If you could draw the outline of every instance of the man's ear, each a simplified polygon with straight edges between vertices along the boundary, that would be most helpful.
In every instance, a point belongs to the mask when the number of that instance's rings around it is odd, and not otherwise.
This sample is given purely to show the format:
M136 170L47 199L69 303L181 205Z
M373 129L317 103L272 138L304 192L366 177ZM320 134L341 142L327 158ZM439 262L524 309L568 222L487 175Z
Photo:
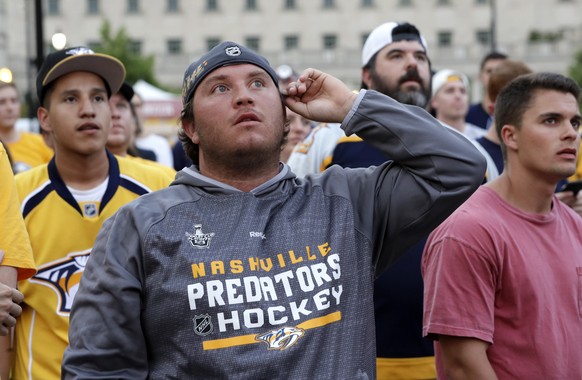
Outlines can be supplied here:
M362 81L369 89L371 86L371 76L369 68L362 68Z
M50 124L49 113L49 111L44 107L40 106L37 110L37 117L39 122L40 128L44 131L48 133L52 132L52 128Z
M501 129L501 138L505 146L509 149L514 150L518 150L519 144L519 132L516 127L512 125L506 124Z
M182 127L185 133L190 139L194 144L199 144L199 137L195 126L195 122L193 121L183 121L182 123Z

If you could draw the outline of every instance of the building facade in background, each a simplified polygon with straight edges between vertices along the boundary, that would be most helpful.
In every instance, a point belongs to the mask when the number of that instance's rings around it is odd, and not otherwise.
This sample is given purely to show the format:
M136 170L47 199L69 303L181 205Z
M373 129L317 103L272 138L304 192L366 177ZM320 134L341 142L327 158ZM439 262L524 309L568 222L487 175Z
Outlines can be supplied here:
M36 39L34 11L36 2L41 2L43 10L43 36L45 53L51 49L51 36L56 33L65 33L68 46L93 45L99 43L99 32L104 20L108 20L114 33L124 27L131 40L131 48L137 53L155 56L155 74L159 82L171 88L180 88L183 73L188 64L222 40L236 40L266 56L273 66L288 64L298 71L308 67L318 68L337 76L354 88L360 85L362 44L369 32L381 23L388 21L409 21L418 27L427 40L434 69L447 68L457 69L467 74L473 83L472 94L475 99L481 97L477 77L479 60L494 47L516 59L523 60L535 70L544 70L566 73L576 51L582 47L582 0L63 0L0 0L0 67L8 67L13 71L15 80L22 89L34 90Z

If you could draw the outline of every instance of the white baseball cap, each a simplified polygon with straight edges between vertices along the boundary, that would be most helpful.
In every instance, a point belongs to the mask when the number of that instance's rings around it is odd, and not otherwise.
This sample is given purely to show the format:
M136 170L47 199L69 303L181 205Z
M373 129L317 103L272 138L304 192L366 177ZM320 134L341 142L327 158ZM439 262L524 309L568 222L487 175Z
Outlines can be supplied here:
M362 52L362 67L365 67L373 56L382 49L393 42L405 40L412 41L418 41L423 47L426 53L428 53L428 47L425 39L414 25L407 23L387 22L375 28L370 34L366 40Z
M449 69L443 69L434 74L432 78L432 97L447 83L460 81L464 84L465 88L469 88L469 83L468 79L466 75L458 71Z

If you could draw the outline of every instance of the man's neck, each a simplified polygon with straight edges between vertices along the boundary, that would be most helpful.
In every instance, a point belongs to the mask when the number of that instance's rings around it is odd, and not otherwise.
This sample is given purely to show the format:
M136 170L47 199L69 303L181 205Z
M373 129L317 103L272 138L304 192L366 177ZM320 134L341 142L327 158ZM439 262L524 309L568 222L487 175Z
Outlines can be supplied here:
M229 185L244 192L248 192L263 184L275 176L276 176L279 170L279 164L277 161L276 165L270 167L256 168L250 171L239 168L234 168L226 169L222 168L219 170L211 166L205 165L202 162L199 167L200 173L205 176Z
M498 145L500 145L500 141L498 136L497 133L494 119L493 119L487 131L484 136L487 139Z
M81 190L85 190L93 188L103 182L109 176L109 161L105 149L90 155L68 154L57 151L55 155L55 161L59 174L66 185Z
M462 133L464 133L466 125L465 124L465 120L463 117L457 118L449 118L445 116L441 115L437 115L437 119L438 119L445 124L453 128Z
M523 211L535 214L546 214L550 212L552 207L552 201L557 182L544 181L537 178L533 178L530 174L521 172L521 170L512 170L507 164L502 174L496 179L486 185L495 191L500 197L513 206Z

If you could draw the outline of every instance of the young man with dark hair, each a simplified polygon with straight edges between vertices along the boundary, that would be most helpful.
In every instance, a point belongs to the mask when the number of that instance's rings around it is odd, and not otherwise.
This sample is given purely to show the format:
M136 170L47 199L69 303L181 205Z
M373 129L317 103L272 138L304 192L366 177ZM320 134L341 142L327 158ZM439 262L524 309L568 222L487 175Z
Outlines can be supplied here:
M125 69L122 63L112 56L96 53L85 47L75 47L48 54L37 76L37 94L41 105L37 111L40 126L49 135L54 147L55 155L48 164L38 166L16 176L16 184L25 225L29 235L38 272L28 280L19 282L19 288L24 295L23 312L16 326L16 345L13 377L17 379L59 379L63 353L68 341L69 313L96 236L104 220L110 217L123 205L146 193L166 187L171 180L157 170L116 157L105 149L111 125L109 98L119 90L125 77Z
M535 73L517 77L504 87L496 100L495 121L505 161L505 169L499 177L483 186L430 235L423 258L423 274L425 282L424 334L436 340L438 379L582 379L582 332L580 300L580 287L582 271L582 218L556 197L554 191L558 182L574 173L580 141L578 130L581 122L579 107L580 87L570 78L555 73Z

